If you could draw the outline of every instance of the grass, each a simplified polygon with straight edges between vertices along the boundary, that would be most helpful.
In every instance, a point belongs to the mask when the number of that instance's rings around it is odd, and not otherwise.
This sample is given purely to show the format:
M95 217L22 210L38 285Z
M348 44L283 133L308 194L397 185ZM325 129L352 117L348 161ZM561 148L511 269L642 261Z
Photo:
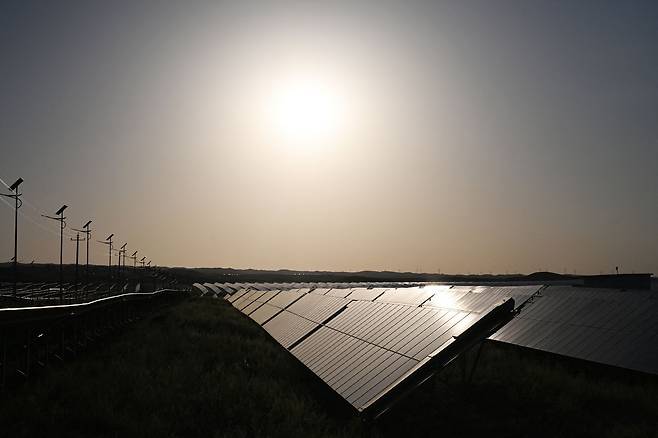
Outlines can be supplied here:
M365 424L337 402L329 390L253 322L221 300L195 298L158 311L113 337L104 347L98 346L63 365L46 370L15 393L3 395L0 401L0 435L13 436L119 437L148 436L219 437L286 436L391 436L412 435L480 436L484 433L496 436L658 436L658 386L652 378L631 379L599 373L491 344L485 347L473 383L462 383L458 364L452 365L436 379L404 401L378 424Z

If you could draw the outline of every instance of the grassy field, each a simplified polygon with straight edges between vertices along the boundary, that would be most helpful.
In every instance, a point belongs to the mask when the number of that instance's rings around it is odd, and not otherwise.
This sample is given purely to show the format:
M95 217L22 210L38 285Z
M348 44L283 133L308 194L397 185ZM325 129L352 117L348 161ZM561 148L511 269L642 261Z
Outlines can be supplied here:
M221 300L195 298L156 312L108 340L106 346L97 346L64 364L44 371L17 391L3 395L0 404L0 436L99 436L118 437L151 436L215 437L290 436L421 436L432 435L459 436L527 436L658 437L658 384L651 378L615 375L546 359L540 355L530 355L491 344L486 346L472 384L462 382L459 364L453 364L438 378L407 399L378 424L361 423L336 397L257 325Z

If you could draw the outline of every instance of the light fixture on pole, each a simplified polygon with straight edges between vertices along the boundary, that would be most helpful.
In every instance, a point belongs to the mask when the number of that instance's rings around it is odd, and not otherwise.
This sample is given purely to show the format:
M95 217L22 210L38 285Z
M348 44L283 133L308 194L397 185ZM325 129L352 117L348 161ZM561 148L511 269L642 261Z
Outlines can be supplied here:
M55 213L55 217L41 214L42 216L50 219L58 221L60 224L60 255L59 280L60 298L60 302L63 302L63 231L66 226L65 218L63 215L64 210L69 206L64 205Z
M11 194L2 194L3 196L14 199L15 203L14 245L14 250L13 265L14 275L13 294L15 297L17 290L18 269L17 262L18 264L17 249L17 230L18 214L18 210L22 205L22 200L20 199L19 188L20 184L24 181L22 178L18 178L9 188L9 190L15 192Z

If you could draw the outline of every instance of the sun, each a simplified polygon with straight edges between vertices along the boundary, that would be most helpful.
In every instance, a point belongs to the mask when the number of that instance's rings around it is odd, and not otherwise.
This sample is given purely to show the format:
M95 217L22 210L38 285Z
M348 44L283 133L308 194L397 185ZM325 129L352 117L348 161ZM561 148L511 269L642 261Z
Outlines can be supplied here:
M332 141L337 138L345 127L347 106L346 100L337 86L320 78L307 77L303 78L297 77L274 85L268 106L269 118L276 133L288 142L299 143L310 146Z

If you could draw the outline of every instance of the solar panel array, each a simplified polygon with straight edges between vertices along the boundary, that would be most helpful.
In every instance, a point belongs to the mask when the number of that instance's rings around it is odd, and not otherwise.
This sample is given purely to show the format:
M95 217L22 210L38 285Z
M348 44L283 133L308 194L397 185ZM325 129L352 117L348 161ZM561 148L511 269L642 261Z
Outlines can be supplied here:
M514 299L515 317L488 338L494 341L658 375L658 295L651 291L597 289L569 286L497 286L406 283L215 283L212 289L205 283L206 293L222 296L260 325L275 339L335 391L359 411L364 411L419 370L432 358L448 348L455 339L503 301Z
M408 377L420 372L436 357L448 363L457 353L447 348L464 338L466 332L498 305L515 296L522 297L520 303L538 291L541 286L527 287L487 288L486 292L475 287L471 290L434 286L415 286L410 284L404 288L376 287L300 287L284 290L241 289L226 297L231 304L259 324L278 342L356 409L361 412L367 410L389 392L402 384ZM291 286L310 286L307 284L296 284Z
M658 295L651 291L590 289L567 286L552 286L545 289L524 307L523 311L490 339L498 341L566 356L649 373L658 374Z

